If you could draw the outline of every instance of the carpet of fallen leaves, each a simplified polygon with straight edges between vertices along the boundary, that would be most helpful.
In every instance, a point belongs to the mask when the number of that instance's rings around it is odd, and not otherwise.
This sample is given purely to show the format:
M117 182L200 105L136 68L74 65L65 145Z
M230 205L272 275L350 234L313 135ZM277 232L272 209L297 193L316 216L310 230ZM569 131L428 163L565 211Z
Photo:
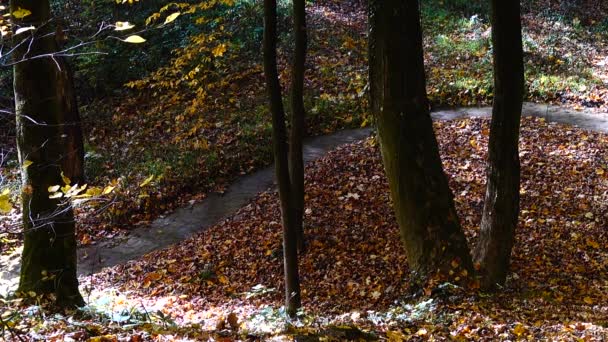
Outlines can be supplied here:
M126 234L132 226L145 225L155 218L189 202L202 200L209 191L220 191L239 175L251 172L271 162L269 120L267 113L260 54L256 48L245 51L235 50L238 44L232 44L219 65L222 86L210 92L208 101L197 110L185 114L184 107L197 98L196 91L175 92L176 102L163 102L153 91L121 92L116 98L106 99L85 108L94 108L93 113L84 109L83 117L89 150L87 164L91 185L117 184L111 204L103 203L104 210L84 208L77 211L79 243L84 245ZM533 0L523 5L524 46L526 50L528 101L557 103L585 110L608 111L608 67L608 40L602 26L608 12L604 4L595 0L580 0L582 10L561 15L560 0ZM369 123L367 108L367 16L363 2L323 0L308 5L309 44L306 95L308 134L313 135L329 133L345 127L355 127ZM489 21L482 15L471 15L448 9L434 2L423 2L423 20L429 96L435 106L490 104L492 97L491 52L489 41ZM1 253L15 249L20 240L19 211L16 207L14 212L0 223ZM14 144L14 129L0 135L0 150L13 157L0 172L16 191L19 183ZM286 33L280 41L279 58L285 90L290 77L289 59L292 47ZM146 188L138 186L151 175L156 176ZM225 24L240 33L237 20ZM287 31L290 24L288 18L282 18Z
M504 289L498 295L468 294L448 296L438 303L432 316L405 324L385 322L375 326L372 313L387 311L407 295L408 269L393 216L378 148L374 138L341 147L307 167L306 186L306 231L310 247L300 262L304 306L310 314L347 321L382 334L406 338L435 336L456 337L464 339L530 338L601 340L608 337L608 161L608 136L571 127L547 123L541 119L523 119L520 156L522 161L521 213L513 255L512 272ZM262 194L225 221L181 243L87 278L86 285L93 288L117 288L119 292L154 304L162 297L164 313L181 323L206 321L212 328L233 312L242 320L264 305L280 307L282 294L281 234L277 196L273 190ZM475 244L484 191L484 163L488 132L488 119L465 119L435 123L445 168L455 195L459 213L471 245ZM249 299L244 298L258 284L277 289Z

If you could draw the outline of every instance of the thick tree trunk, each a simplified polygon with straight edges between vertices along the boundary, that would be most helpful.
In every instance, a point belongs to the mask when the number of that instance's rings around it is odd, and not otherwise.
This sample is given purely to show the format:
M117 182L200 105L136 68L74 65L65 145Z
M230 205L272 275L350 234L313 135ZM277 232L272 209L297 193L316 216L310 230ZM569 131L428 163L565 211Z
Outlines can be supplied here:
M291 200L290 189L291 184L288 163L288 154L287 133L285 121L285 115L282 100L281 88L278 77L276 57L277 26L276 19L276 0L264 0L264 40L263 44L264 58L264 69L270 102L270 109L272 116L272 133L275 164L275 172L279 190L283 230L283 245L286 305L286 311L290 316L295 317L297 309L301 306L299 277L298 270L297 241L297 230L293 223L293 205Z
M291 94L291 126L289 150L289 166L291 186L291 191L293 207L293 223L297 233L298 251L303 252L305 248L304 232L303 225L304 203L304 173L303 148L302 144L305 128L305 111L303 99L304 78L307 42L305 0L293 0L294 17L295 50L292 71Z
M442 168L437 142L433 130L426 94L422 42L418 0L413 0L370 1L370 74L372 110L377 122L383 160L390 187L394 209L415 283L421 284L440 281L463 282L472 271L472 264L466 240L461 228L453 202L453 196Z
M30 38L26 32L14 37L15 45L23 39L29 40L16 49L14 56L15 60L28 59L14 65L14 86L17 121L17 144L22 170L23 189L22 194L22 203L24 234L24 242L19 291L33 291L37 293L51 293L56 295L57 303L66 306L83 305L84 301L78 290L75 227L72 209L70 205L49 198L48 186L62 184L61 166L66 155L66 134L65 125L71 114L66 112L63 104L66 100L61 96L66 90L57 89L65 84L62 80L60 67L62 63L55 58L48 57L31 59L26 58L55 52L57 47L50 22L50 9L48 1L21 0L12 0L10 4L11 14L19 8L30 10L31 14L21 19L12 17L14 29L25 26L34 26L38 28Z
M504 284L509 268L510 258L519 211L520 162L518 149L519 131L524 89L524 70L519 1L492 0L492 35L494 66L494 96L489 145L489 157L487 171L487 186L481 226L479 243L475 252L475 261L480 264L483 288L491 289Z

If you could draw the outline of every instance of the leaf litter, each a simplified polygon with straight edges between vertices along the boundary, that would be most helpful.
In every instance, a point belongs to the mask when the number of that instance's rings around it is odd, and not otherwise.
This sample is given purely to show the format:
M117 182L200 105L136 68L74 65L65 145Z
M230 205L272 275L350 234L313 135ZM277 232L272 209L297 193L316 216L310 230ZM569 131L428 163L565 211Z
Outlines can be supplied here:
M393 339L399 336L405 338L450 337L459 339L534 338L600 340L608 336L608 269L608 170L607 135L546 122L541 119L524 118L522 124L520 157L522 162L521 212L513 254L511 273L505 288L495 296L457 291L442 297L407 302L408 267L392 212L378 146L374 138L343 146L307 166L305 222L309 250L300 259L303 304L307 314L326 322L348 322ZM166 311L175 321L186 323L199 313L205 313L209 322L226 319L228 313L237 312L239 321L245 321L259 309L282 306L282 260L280 218L276 191L266 191L225 221L175 246L148 254L142 258L86 278L86 285L96 288L115 286L123 293L153 302L157 298L173 298ZM484 164L489 128L487 119L465 119L435 123L444 165L470 245L475 244L485 188ZM216 308L221 314L211 314L208 308ZM247 295L257 288L257 295ZM423 314L412 315L417 310Z

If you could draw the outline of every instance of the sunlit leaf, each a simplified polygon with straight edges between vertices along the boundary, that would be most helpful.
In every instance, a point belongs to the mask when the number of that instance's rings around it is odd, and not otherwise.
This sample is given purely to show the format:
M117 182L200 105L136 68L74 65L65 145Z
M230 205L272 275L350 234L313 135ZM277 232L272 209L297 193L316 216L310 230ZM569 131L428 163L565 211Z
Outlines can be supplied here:
M142 43L146 41L147 40L138 35L132 35L121 41L123 41L129 43L133 43L137 44Z
M226 45L224 44L219 44L212 50L212 54L216 57L218 57L223 56L223 55L226 51Z
M108 186L104 188L102 193L101 194L101 195L105 195L111 193L115 188L115 186Z
M123 22L119 21L115 23L115 30L117 31L121 31L128 30L136 26L128 22Z
M25 160L23 163L23 168L26 169L33 164L33 162L29 160Z
M69 185L71 184L71 180L66 176L64 174L62 170L61 174L62 182L63 180L64 184Z
M172 22L182 13L178 12L176 12L166 17L164 24L167 24Z
M34 26L27 26L29 27L24 27L20 28L15 31L15 35L22 34L20 33L26 32L32 30L36 29L35 28Z
M58 191L60 188L60 186L59 185L55 185L53 186L49 186L47 190L48 190L49 193L53 193Z
M154 179L154 175L152 175L150 176L141 183L139 184L141 185L138 186L143 187L147 185Z
M49 199L55 199L63 197L64 194L61 192L56 192L49 195Z

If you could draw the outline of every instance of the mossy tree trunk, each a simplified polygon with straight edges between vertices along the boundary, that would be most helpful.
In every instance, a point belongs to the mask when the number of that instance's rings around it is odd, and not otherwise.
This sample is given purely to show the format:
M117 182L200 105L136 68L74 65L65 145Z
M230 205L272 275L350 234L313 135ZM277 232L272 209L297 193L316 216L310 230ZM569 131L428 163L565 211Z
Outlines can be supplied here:
M276 49L277 39L277 23L276 0L264 0L264 40L263 44L264 58L264 70L270 102L270 109L272 116L272 128L273 149L275 164L275 173L278 185L282 218L283 234L283 245L286 310L291 317L295 317L298 309L301 305L299 275L298 270L297 229L294 223L294 205L291 195L291 184L289 168L289 148L281 88L278 77Z
M48 1L12 0L10 6L12 14L20 8L26 9L32 13L22 18L12 18L13 30L27 26L35 26L36 30L13 37L14 44L19 45L14 54L14 61L22 61L14 65L14 88L17 119L17 141L18 153L22 168L22 201L24 240L19 291L33 291L39 294L54 294L58 304L65 306L79 306L85 304L78 289L75 226L72 208L69 204L49 199L48 187L62 184L62 166L69 157L69 142L79 139L65 134L72 131L69 127L73 112L66 111L65 104L71 91L69 81L63 76L65 63L58 57L49 57L57 49Z
M481 266L482 286L488 290L504 284L509 270L510 258L519 211L520 167L518 144L520 123L524 90L524 70L520 15L520 4L516 1L492 0L492 36L494 67L494 97L489 144L489 154L487 170L487 185L478 246L475 252L475 261Z
M293 0L295 48L294 57L292 68L291 97L291 125L289 147L289 168L291 188L291 192L293 204L293 221L297 234L298 251L303 252L305 248L304 229L303 225L304 205L304 179L303 140L305 128L305 109L303 99L304 80L307 42L306 14L305 9L305 0Z
M389 183L394 209L415 285L431 285L446 281L461 283L473 272L472 263L467 243L459 222L446 176L443 171L436 139L433 130L426 93L419 5L418 0L369 0L370 46L369 56L372 111L376 120L385 170Z

